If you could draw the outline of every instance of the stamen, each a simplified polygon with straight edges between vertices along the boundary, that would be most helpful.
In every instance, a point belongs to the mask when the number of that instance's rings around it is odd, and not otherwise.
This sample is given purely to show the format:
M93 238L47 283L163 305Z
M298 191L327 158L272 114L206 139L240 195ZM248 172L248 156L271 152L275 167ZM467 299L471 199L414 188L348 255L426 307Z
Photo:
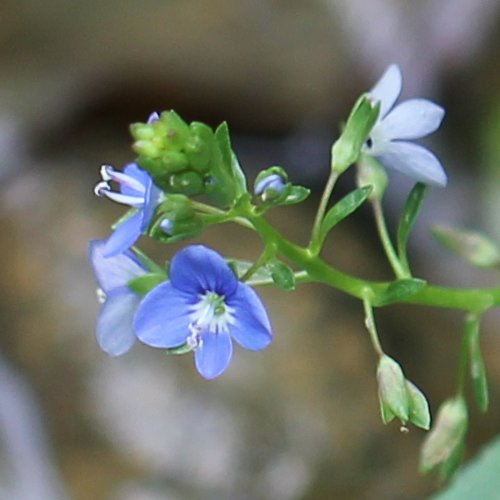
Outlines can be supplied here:
M139 207L143 206L145 201L143 196L135 196L123 195L123 194L111 191L103 191L103 194L114 201L123 204L135 207Z
M144 195L146 191L146 187L139 181L131 176L118 171L114 170L112 166L108 165L103 165L101 168L101 175L104 181L113 181L117 183L128 187Z
M99 304L103 304L106 300L107 297L105 292L101 288L97 288L96 293Z
M111 189L109 185L106 181L101 181L95 186L94 190L94 194L97 196L101 197L107 194L107 192Z

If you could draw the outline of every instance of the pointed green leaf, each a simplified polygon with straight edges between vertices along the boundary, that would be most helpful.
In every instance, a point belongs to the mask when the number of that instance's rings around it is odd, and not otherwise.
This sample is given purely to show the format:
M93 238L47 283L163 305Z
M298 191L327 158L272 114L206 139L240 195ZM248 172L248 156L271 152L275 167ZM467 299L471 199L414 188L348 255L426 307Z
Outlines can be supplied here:
M489 404L488 384L485 366L480 348L479 337L479 324L480 318L475 315L470 315L466 321L465 329L468 342L470 369L470 375L472 380L475 399L479 409L483 412L487 411Z
M427 186L422 183L417 183L410 192L405 204L399 223L397 234L397 245L399 257L403 261L403 265L408 268L407 257L407 245L410 234L419 213L427 191Z
M295 276L293 270L289 266L282 262L276 259L272 259L267 263L266 267L270 270L273 281L279 288L286 290L295 290Z
M132 291L141 296L146 294L152 289L167 279L166 274L149 273L135 278L127 283L127 285Z
M407 279L402 279L394 281L388 286L381 300L381 304L387 304L397 302L408 298L418 293L426 284L425 280L414 278L409 278Z
M483 234L475 231L462 230L441 226L435 226L432 230L434 237L444 246L455 253L468 262L473 266L491 268L500 266L500 250L497 244Z
M320 228L321 240L325 238L328 233L333 227L352 213L365 202L372 192L372 186L365 186L356 189L344 197L332 207L327 212L323 220Z
M232 150L228 126L226 121L218 126L215 132L215 137L221 153L224 169L231 180L236 199L247 191L245 176L236 156Z

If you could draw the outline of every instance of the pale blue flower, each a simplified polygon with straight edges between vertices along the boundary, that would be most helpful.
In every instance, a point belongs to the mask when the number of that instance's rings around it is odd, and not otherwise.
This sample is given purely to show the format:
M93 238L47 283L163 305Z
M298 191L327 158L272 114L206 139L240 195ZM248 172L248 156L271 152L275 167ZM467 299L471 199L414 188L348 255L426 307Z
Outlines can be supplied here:
M140 304L135 317L134 326L137 337L145 344L159 348L172 348L187 344L193 347L197 371L206 379L213 379L225 371L231 359L233 339L244 348L252 350L261 350L268 346L272 339L271 326L263 304L253 289L239 281L224 259L215 251L200 245L193 245L180 251L172 258L169 274L170 280L157 286L145 296Z
M136 339L133 329L133 317L141 297L130 290L127 284L132 280L147 273L147 271L133 253L129 251L110 257L106 257L105 252L106 245L104 240L94 240L89 243L88 256L99 286L98 294L102 303L97 320L96 334L99 345L102 350L111 356L118 356L127 352L133 345Z
M380 111L378 119L364 147L363 152L375 157L386 167L398 170L419 182L442 187L447 184L447 177L439 160L431 151L417 144L406 141L424 137L438 129L444 116L443 108L428 100L419 98L407 100L393 107L400 94L402 86L402 75L398 65L391 65L368 94L375 100L380 102Z
M254 192L256 196L261 195L266 196L266 192L268 193L270 192L274 194L281 194L286 187L286 183L282 176L276 174L272 174L263 178L255 184Z
M118 255L128 249L135 243L142 233L146 231L153 217L155 211L163 196L162 191L156 187L148 173L143 170L135 163L129 163L122 172L118 172L108 165L103 165L101 171L102 181L96 185L94 192L99 196L105 196L116 202L135 208L136 212L130 217L118 225L106 242L104 252L106 256ZM120 192L112 191L110 181L117 183L120 187Z

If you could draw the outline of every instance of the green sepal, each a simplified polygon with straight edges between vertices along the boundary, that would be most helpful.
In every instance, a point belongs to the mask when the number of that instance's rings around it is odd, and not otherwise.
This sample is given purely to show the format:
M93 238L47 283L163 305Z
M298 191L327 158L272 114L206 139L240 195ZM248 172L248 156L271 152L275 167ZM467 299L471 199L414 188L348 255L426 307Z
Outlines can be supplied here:
M408 380L406 380L406 387L410 402L409 422L418 427L427 430L430 428L431 419L429 407L427 399L417 386Z
M481 412L487 412L489 405L488 383L485 366L480 347L479 340L479 324L480 318L475 315L471 315L466 319L465 332L467 339L469 358L470 375L473 383L473 390L477 406Z
M345 196L331 208L327 212L320 226L320 236L319 240L322 242L330 230L341 221L350 215L366 201L372 191L372 186L365 186L356 189Z
M284 290L295 290L295 276L293 270L289 266L277 259L273 258L266 265L270 272L272 279L276 286Z
M167 279L166 274L153 273L149 273L135 278L127 283L128 288L138 295L143 296L147 294L148 292Z
M388 304L404 300L416 294L426 285L426 281L418 278L404 278L391 282L380 299L380 304Z
M410 234L421 208L427 192L427 186L422 183L417 183L410 192L405 204L399 223L397 233L397 243L398 253L403 265L408 269L407 254L407 245Z
M478 267L491 268L500 266L500 250L497 244L485 235L476 231L462 230L441 226L435 226L432 230L434 237L445 247L457 254L471 265Z
M138 208L131 208L128 210L118 219L110 226L113 231L118 227L129 219L138 212Z
M146 268L153 274L161 274L165 275L165 269L163 268L136 246L133 246L132 248L137 257Z
M193 347L187 343L177 347L171 348L166 348L165 353L168 355L180 355L189 353L193 351Z
M393 416L399 418L403 424L409 422L410 408L410 401L403 372L399 364L393 359L386 355L382 355L378 363L377 372L378 392L382 419L385 424L393 420Z
M331 152L331 166L333 171L340 175L351 165L357 161L361 153L363 145L367 139L378 117L380 108L380 103L374 101L368 94L364 94L356 102L350 114L344 129L338 140L333 144Z
M369 197L370 200L381 200L383 196L388 183L388 177L385 169L378 160L371 156L366 154L361 154L357 164L357 174L356 179L358 187L371 186L372 190Z
M310 194L311 190L303 186L295 185L291 185L286 195L282 201L278 204L283 206L296 204L300 203L306 199Z

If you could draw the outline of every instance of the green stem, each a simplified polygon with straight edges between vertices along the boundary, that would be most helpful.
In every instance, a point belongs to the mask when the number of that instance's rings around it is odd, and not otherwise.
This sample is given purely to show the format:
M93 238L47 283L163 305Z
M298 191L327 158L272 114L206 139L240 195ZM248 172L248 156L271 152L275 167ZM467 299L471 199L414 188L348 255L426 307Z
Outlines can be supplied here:
M380 200L374 199L372 202L372 206L374 213L375 220L379 236L385 252L391 266L398 279L410 277L401 264L391 241L386 224Z
M266 264L269 259L274 255L276 251L274 245L267 245L257 260L244 274L240 279L240 281L245 282L261 267Z
M365 315L365 325L370 335L370 339L374 348L374 349L379 357L382 357L384 354L378 335L374 319L373 310L371 302L367 295L363 299L363 303Z
M371 299L371 304L376 307L382 305L384 295L391 282L377 282L361 279L340 271L326 263L319 257L313 254L306 248L301 247L287 240L262 217L256 216L249 210L246 216L260 235L266 245L272 243L275 247L277 253L289 259L296 264L298 268L306 272L311 281L321 282L362 300L368 295ZM493 306L500 306L500 287L488 288L464 289L429 285L425 285L418 293L403 299L399 303L415 304L456 309L472 312L481 312Z
M325 215L329 200L334 187L339 175L332 169L321 198L313 225L310 242L308 247L312 253L316 255L319 254L320 248L319 240L321 224Z

